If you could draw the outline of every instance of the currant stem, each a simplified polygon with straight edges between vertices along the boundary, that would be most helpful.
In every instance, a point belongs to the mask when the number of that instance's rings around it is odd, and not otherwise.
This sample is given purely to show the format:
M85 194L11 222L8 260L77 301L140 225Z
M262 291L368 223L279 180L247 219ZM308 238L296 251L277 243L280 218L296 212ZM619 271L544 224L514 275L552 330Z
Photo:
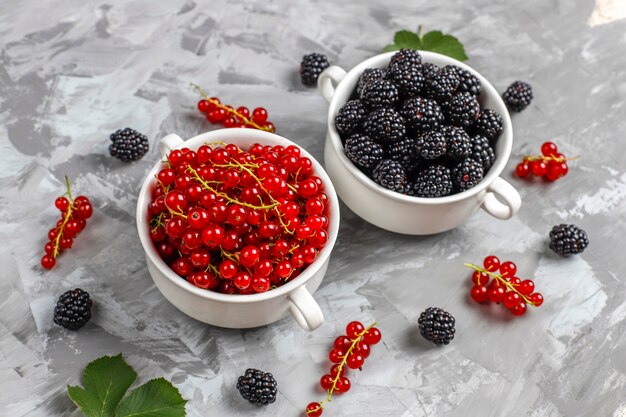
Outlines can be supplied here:
M521 296L525 303L532 305L533 307L537 307L528 297L520 292L508 281L500 275L487 270L477 265L468 263L464 263L464 266L469 267L479 272L483 272L491 276L499 282L503 284L512 291L516 293Z
M54 241L54 250L52 256L54 258L58 257L60 253L60 242L63 235L64 229L66 225L70 219L72 215L74 202L71 193L71 188L69 179L66 174L65 179L67 190L66 194L69 200L69 204L67 210L64 215L62 224L56 229L59 231Z
M582 157L580 156L573 157L567 158L558 158L554 156L547 156L541 155L535 156L531 155L527 155L523 157L523 161L525 162L538 161L555 161L560 163L563 162L580 159Z

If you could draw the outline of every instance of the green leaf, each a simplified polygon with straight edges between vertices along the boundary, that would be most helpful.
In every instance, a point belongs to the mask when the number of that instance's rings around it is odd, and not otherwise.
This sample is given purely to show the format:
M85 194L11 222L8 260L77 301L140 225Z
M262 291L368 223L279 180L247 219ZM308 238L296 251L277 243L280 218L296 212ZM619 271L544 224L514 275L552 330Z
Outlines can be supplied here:
M82 411L86 417L113 417L116 407L128 389L136 379L137 375L133 369L125 362L121 354L114 356L105 356L97 359L87 365L82 376L83 388L76 386L68 386L68 393L70 398Z
M400 49L400 47L395 44L389 44L383 48L383 52L388 52L395 51Z
M394 37L394 42L396 46L397 44L398 49L402 48L413 49L421 49L422 45L420 38L417 34L407 30L397 31Z
M186 400L184 400L177 389L168 381L163 378L158 378L149 381L135 390L120 402L115 412L115 417L184 417Z
M423 49L426 50L440 53L456 59L460 61L464 61L468 59L463 46L458 39L451 35L444 34L440 31L432 31L425 34L422 39Z

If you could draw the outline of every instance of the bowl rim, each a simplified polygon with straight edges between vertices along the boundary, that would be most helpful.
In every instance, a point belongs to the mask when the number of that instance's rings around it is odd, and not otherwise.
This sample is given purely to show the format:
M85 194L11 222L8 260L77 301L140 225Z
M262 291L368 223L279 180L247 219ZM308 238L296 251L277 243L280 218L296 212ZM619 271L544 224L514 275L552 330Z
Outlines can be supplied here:
M311 159L315 174L321 178L330 202L328 235L328 240L313 263L306 267L299 276L278 288L261 293L243 295L237 294L224 294L194 286L185 279L174 272L159 255L149 235L149 230L147 218L147 209L150 199L150 188L156 180L155 175L163 164L162 160L157 161L147 174L144 180L138 196L136 215L137 228L140 240L147 257L166 278L182 289L193 294L209 300L227 303L248 303L268 300L285 295L299 287L306 284L328 260L337 240L340 219L339 202L335 189L328 175L319 162L303 147L288 139L274 133L254 129L234 128L225 128L206 132L185 140L172 149L179 149L185 147L196 150L202 143L219 142L224 142L228 143L229 139L236 138L244 140L249 139L251 145L256 143L287 146L294 145L300 149L301 155Z
M349 70L336 87L329 105L328 118L328 137L333 148L343 166L362 184L373 191L394 200L415 204L438 205L452 203L468 199L480 193L492 184L502 173L510 157L512 148L513 136L512 124L507 107L495 88L485 77L471 67L451 57L434 52L418 50L424 62L430 62L434 58L446 65L456 65L478 77L482 86L481 95L485 94L495 102L495 109L503 118L503 130L499 139L499 148L494 163L485 177L475 186L470 189L459 193L441 197L430 198L405 195L385 188L377 184L356 167L345 155L340 137L335 126L334 119L340 107L349 100L339 98L345 96L349 99L362 72L368 68L384 68L396 51L379 54L363 61Z

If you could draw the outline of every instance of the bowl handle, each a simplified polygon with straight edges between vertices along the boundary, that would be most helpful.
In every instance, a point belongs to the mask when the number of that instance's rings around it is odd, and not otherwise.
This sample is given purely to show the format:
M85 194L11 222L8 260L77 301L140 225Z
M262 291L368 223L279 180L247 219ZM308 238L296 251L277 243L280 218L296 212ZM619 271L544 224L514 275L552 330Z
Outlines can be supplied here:
M487 188L487 193L482 203L481 208L493 216L499 219L506 220L510 218L519 211L521 204L521 197L515 188L506 181L499 177ZM506 204L501 203L496 197L496 195L500 197Z
M170 151L178 146L184 142L182 138L175 134L169 134L161 139L158 146L161 157L164 157L169 154Z
M304 285L302 285L291 292L288 296L291 304L289 310L294 318L302 328L308 331L312 331L321 326L324 320L323 314L318 304Z
M334 94L336 85L347 75L346 71L341 68L337 66L331 66L327 68L319 75L317 83L319 92L326 101L330 103L331 100Z

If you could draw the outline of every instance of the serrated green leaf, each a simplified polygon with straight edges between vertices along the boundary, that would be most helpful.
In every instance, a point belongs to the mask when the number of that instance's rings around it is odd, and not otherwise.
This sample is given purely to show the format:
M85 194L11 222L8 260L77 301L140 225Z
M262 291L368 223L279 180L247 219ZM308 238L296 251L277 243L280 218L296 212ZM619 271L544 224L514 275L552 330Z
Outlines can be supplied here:
M133 391L125 398L120 402L115 412L115 417L184 417L186 400L183 399L178 390L168 381L163 378L158 378L149 381Z
M402 48L413 49L421 49L422 43L419 36L417 34L407 30L402 30L395 33L394 42L398 49Z
M468 59L463 46L458 39L451 35L444 34L440 31L432 31L425 34L422 38L422 48L425 50L436 52L452 57L460 61L464 61Z
M113 417L115 409L126 392L138 376L135 372L124 360L121 354L114 356L105 356L97 359L87 365L82 376L82 387L68 385L68 393L70 398L82 411L88 417Z

